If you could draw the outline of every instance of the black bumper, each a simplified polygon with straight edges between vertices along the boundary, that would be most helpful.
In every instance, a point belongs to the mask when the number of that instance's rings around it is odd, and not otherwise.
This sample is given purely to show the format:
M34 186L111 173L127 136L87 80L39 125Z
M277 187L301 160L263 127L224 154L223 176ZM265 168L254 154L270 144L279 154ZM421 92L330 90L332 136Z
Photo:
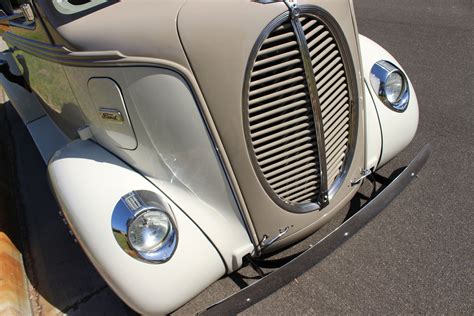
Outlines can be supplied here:
M430 156L431 150L431 145L426 145L403 171L375 197L349 219L319 242L279 269L262 278L231 296L209 307L200 313L204 315L221 315L236 314L248 308L263 299L301 275L326 257L373 219L403 191L422 168Z

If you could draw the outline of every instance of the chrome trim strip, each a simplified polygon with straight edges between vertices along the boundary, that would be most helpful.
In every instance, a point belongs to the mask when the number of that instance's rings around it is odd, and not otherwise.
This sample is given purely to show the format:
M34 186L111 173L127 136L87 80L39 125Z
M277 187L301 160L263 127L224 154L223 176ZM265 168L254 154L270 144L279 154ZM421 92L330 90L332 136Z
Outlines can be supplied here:
M401 174L400 174L374 198L368 202L355 214L319 242L280 268L234 294L198 313L201 315L233 315L241 312L267 297L295 279L323 260L341 245L348 240L386 208L410 183L420 171L427 161L431 153L431 145L427 144L423 148L404 170Z
M73 52L62 46L56 46L24 38L6 31L3 35L3 39L16 50L21 50L35 56L49 61L67 65L83 66L85 61L89 65L99 62L116 61L126 58L120 52L116 51L86 52Z
M346 81L348 85L350 108L350 126L348 140L349 138L347 153L342 166L340 174L328 189L329 202L336 194L342 185L346 180L348 172L351 166L357 144L357 136L359 132L359 89L357 83L357 76L352 59L352 55L345 36L339 25L330 14L322 8L310 5L301 5L302 14L312 16L316 18L330 30L336 43L342 59L346 76Z
M319 208L323 208L329 203L328 194L327 166L326 161L325 143L321 109L314 72L308 46L304 32L299 18L301 10L294 2L289 4L287 0L285 2L288 6L291 13L291 22L295 31L303 62L304 70L309 92L311 105L313 110L313 117L316 130L316 137L317 141L320 181L320 188L318 204L319 204Z

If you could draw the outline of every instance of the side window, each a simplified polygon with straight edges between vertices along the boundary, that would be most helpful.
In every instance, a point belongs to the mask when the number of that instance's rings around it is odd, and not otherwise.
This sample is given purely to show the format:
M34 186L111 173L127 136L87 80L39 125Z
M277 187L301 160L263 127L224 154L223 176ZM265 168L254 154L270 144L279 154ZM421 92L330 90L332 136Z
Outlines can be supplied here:
M56 28L92 13L114 4L122 0L31 0L36 3L40 11L42 11L44 17L50 25Z
M54 6L56 10L63 14L68 15L75 14L80 12L85 11L94 7L107 3L107 0L52 0Z

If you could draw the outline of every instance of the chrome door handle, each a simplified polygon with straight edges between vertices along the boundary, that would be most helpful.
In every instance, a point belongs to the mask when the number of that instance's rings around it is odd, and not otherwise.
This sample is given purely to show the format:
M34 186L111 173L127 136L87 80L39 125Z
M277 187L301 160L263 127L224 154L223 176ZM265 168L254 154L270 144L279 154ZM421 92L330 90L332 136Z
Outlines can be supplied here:
M30 3L23 3L25 4L21 4L20 7L25 18L28 22L33 22L35 19L34 13Z

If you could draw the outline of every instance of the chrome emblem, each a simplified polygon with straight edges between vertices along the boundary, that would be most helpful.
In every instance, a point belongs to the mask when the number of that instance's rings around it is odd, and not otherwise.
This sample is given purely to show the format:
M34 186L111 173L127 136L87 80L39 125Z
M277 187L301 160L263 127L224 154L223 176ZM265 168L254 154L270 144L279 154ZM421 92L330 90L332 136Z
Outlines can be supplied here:
M116 123L123 123L124 120L122 115L120 111L114 109L110 109L103 108L99 109L99 114L102 120L113 122Z

